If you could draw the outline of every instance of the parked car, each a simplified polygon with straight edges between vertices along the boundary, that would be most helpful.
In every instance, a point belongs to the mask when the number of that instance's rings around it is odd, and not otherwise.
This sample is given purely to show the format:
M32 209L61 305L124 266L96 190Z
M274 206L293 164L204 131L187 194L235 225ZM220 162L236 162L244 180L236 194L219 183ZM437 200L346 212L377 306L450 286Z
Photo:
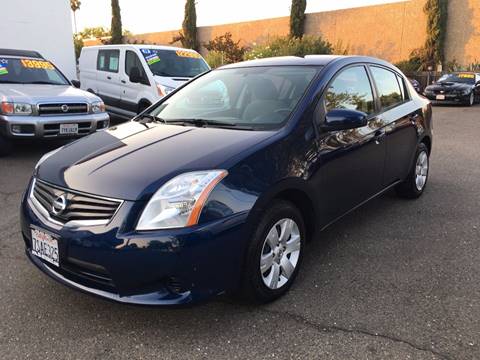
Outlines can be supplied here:
M307 56L266 59L225 66L198 77L182 88L166 96L132 121L73 143L44 156L37 165L21 207L22 231L29 259L42 271L62 283L85 292L121 302L143 304L176 305L199 301L219 293L241 291L246 297L259 302L273 301L287 291L298 273L307 244L320 231L362 204L392 188L403 198L421 197L427 183L432 142L432 112L430 102L417 94L405 76L394 65L371 57Z
M459 103L471 106L476 102L480 102L480 74L469 72L460 72L458 73L445 74L434 84L430 85L425 88L424 95L429 99L436 102L447 103Z
M420 82L415 79L410 78L407 80L409 80L413 87L416 91L416 92L420 94L422 93L421 89L421 85Z
M184 49L166 46L142 45L104 45L104 46L83 47L79 62L81 88L96 94L102 98L107 106L107 110L117 115L130 119L175 89L201 73L210 70L209 66L199 53L193 50Z
M88 92L75 88L72 84L53 63L43 58L38 52L18 50L0 49L0 155L4 155L12 151L12 139L37 138L47 139L65 137L77 137L89 134L101 129L107 128L109 124L109 117L100 98Z

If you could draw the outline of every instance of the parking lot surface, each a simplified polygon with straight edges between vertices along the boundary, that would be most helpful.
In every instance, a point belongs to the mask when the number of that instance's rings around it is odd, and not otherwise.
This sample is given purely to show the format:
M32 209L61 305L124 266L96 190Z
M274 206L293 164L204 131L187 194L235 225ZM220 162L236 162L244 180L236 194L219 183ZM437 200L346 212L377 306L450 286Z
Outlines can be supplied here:
M71 290L49 279L26 260L19 227L18 209L21 196L37 160L55 145L23 144L10 156L0 160L0 359L134 359L147 358L170 359L259 359L480 359L480 106L470 107L434 107L434 141L429 184L423 197L416 201L398 200L393 193L380 197L330 227L308 245L301 272L290 292L279 301L265 306L251 306L223 297L214 299L209 303L186 309L145 308L112 303Z

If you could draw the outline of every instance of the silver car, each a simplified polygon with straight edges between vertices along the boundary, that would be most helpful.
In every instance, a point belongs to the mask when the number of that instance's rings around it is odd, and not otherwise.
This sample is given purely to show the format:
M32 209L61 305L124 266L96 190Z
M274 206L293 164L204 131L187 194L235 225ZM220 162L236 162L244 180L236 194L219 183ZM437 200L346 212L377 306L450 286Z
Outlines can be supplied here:
M105 106L101 99L95 95L77 88L50 62L45 60L38 52L0 49L0 155L4 155L11 151L13 138L73 138L83 136L109 127L109 116L105 111Z

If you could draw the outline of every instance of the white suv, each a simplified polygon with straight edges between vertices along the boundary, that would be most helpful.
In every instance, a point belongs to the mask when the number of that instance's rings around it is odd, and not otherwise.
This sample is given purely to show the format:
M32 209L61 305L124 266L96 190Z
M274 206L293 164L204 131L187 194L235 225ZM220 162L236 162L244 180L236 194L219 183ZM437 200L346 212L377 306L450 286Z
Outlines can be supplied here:
M106 105L109 112L128 118L132 117L139 113L161 98L192 78L211 69L199 53L193 50L165 46L145 45L106 45L102 46L83 47L79 62L81 88L96 94L102 98Z

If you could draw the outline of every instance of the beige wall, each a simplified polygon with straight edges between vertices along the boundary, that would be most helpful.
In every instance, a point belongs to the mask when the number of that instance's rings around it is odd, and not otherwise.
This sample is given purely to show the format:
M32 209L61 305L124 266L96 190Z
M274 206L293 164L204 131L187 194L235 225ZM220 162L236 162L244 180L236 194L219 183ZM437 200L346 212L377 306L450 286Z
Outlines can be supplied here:
M368 55L380 57L393 62L406 59L413 49L421 47L424 43L426 35L426 18L423 12L424 0L411 0L405 2L326 12L307 14L305 30L307 34L316 35L321 34L329 41L335 45L341 42L344 47L348 46L352 54ZM449 0L449 16L446 47L446 55L448 60L456 59L460 64L469 64L476 59L480 62L480 0ZM239 39L245 44L250 46L263 43L270 37L286 35L289 30L289 17L283 17L263 20L213 26L199 27L198 32L199 41L203 43L228 31L233 34L234 39ZM168 44L178 31L163 32L135 35L131 39L140 42L162 44Z

